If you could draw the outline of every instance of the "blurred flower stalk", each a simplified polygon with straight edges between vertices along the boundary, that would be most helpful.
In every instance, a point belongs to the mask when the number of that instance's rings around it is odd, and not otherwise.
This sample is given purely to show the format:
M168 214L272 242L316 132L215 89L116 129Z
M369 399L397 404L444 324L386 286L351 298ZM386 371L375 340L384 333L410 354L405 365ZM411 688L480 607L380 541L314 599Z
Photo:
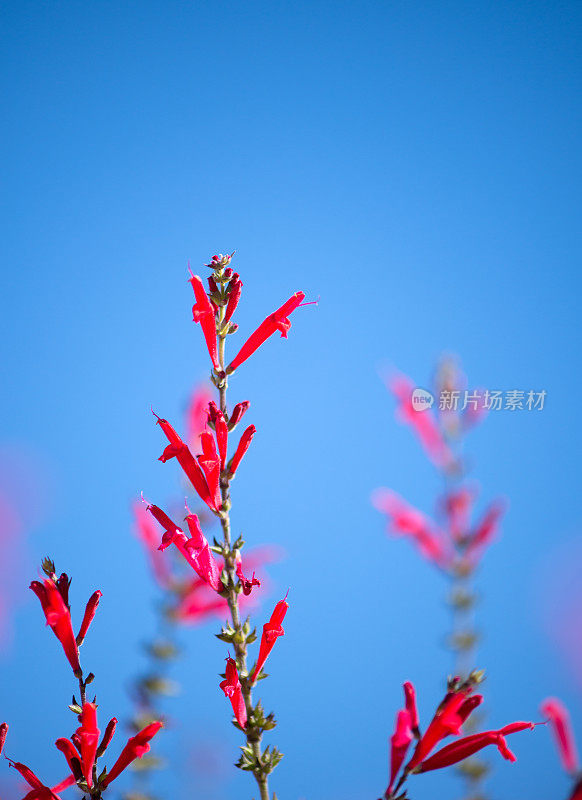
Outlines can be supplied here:
M411 379L401 374L392 374L387 385L397 400L397 418L411 427L420 441L426 454L441 475L444 492L437 501L434 518L427 516L390 489L377 489L373 495L373 505L387 517L390 533L410 538L423 557L438 568L449 580L447 602L451 610L452 628L445 645L453 652L453 671L462 680L467 679L476 662L479 634L475 620L475 610L479 597L474 585L474 577L484 552L497 535L500 520L506 508L506 500L498 499L491 503L477 522L472 524L473 509L478 493L478 487L467 479L469 463L465 456L465 439L467 434L486 414L481 393L466 391L466 379L454 358L446 357L438 365L430 395L439 399L437 407L427 404L420 407L414 401L418 389ZM483 782L489 767L482 759L474 757L465 759L458 768L466 780L466 800L485 800ZM469 731L482 720L482 716L473 715L466 726ZM465 403L458 403L459 397L465 397ZM430 393L420 390L424 396Z

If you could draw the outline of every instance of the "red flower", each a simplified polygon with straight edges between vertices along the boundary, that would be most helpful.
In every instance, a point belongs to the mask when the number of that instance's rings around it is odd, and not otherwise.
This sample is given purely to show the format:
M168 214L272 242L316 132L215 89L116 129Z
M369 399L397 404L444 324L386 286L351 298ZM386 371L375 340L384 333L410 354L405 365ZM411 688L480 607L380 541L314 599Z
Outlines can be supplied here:
M214 437L211 432L205 431L200 435L202 450L202 454L197 456L197 460L204 473L209 490L215 507L219 509L221 505L220 480L220 475L221 463L217 453Z
M225 680L220 683L220 687L224 692L225 696L229 698L231 702L234 714L239 725L244 729L247 724L247 713L235 660L228 656L227 660Z
M284 635L284 630L282 626L282 622L289 606L285 598L277 603L269 621L263 625L263 631L260 645L258 658L252 674L250 678L251 684L254 684L262 669L278 637Z
M239 302L242 290L243 284L238 274L234 272L228 287L229 297L223 322L225 324L229 322Z
M220 592L224 588L220 578L221 572L209 548L208 542L203 535L196 515L190 514L186 518L191 536L190 540L183 532L160 508L152 504L148 504L147 509L164 528L165 532L158 549L163 550L173 543L199 576L204 580L216 591Z
M231 415L229 419L229 429L232 430L240 421L250 406L250 401L243 401L236 404Z
M78 649L72 627L70 612L54 582L48 579L44 579L43 583L36 581L31 582L30 587L39 599L46 618L46 624L50 626L60 643L75 674L80 673L80 667Z
M220 456L220 469L223 470L226 462L228 443L228 427L223 413L212 400L208 405L208 419L213 423L215 430L218 449Z
M92 787L92 773L95 760L100 731L97 727L96 703L84 702L80 719L81 725L76 731L76 736L79 743L79 748L83 773L89 787Z
M28 784L32 787L32 791L28 792L23 800L61 800L54 790L49 787L45 786L32 770L25 765L7 758L11 767L17 769ZM56 789L66 788L64 784L69 787L75 780L65 779Z
M114 717L108 723L104 734L101 742L99 745L97 752L97 757L101 757L108 747L111 742L115 732L118 720Z
M89 628L95 616L102 594L101 590L96 590L92 595L87 603L84 615L80 629L76 639L77 646L81 646Z
M419 741L411 759L406 767L407 771L411 771L419 764L424 761L427 756L442 739L451 734L459 735L461 726L468 716L467 707L462 708L471 690L470 686L456 691L449 692L435 714L426 731Z
M416 737L419 737L419 720L416 702L416 694L414 686L411 682L408 681L403 684L403 688L405 697L405 705L410 717L410 726L413 733Z
M215 312L213 307L205 291L201 278L191 273L191 277L189 280L194 291L196 302L193 307L193 320L200 323L212 363L215 370L218 372L221 370L218 357Z
M215 499L211 494L204 473L187 446L182 440L171 425L164 419L160 418L154 411L154 414L157 418L157 422L160 426L170 442L159 459L163 463L175 456L180 465L196 491L202 500L214 511L218 510Z
M83 777L90 788L93 784L93 769L97 752L99 735L100 731L97 727L96 704L85 702L80 717L81 725L76 731L71 740L64 738L58 739L55 743L58 749L64 754L71 771L76 778Z
M253 571L251 580L245 577L242 571L242 559L238 550L237 552L236 574L240 581L243 590L243 594L247 596L251 594L253 586L257 586L260 587L260 581L255 578L255 572Z
M413 737L411 728L412 724L411 716L408 710L402 710L398 712L394 733L391 738L391 764L390 783L384 796L389 797L392 791L396 777L399 771Z
M444 747L411 771L418 773L449 766L463 760L491 744L495 744L504 758L512 762L516 762L516 757L507 747L505 736L525 729L534 727L534 723L515 723L496 731L487 731L465 737Z
M162 721L157 721L151 723L134 736L129 738L127 743L112 768L106 775L102 782L103 788L106 788L112 781L116 779L123 770L137 758L142 758L144 754L150 750L149 742L159 731L163 726Z
M244 455L248 449L256 431L255 425L251 425L244 430L234 455L233 456L228 465L228 473L230 478L233 478Z
M565 770L571 773L576 773L579 769L579 760L575 741L571 725L570 717L567 709L563 703L556 698L548 698L542 703L540 711L549 718L561 761Z
M278 309L267 317L251 335L243 345L238 353L226 369L226 373L229 374L233 372L246 360L272 335L278 330L283 338L287 338L287 333L291 326L291 324L287 317L298 307L301 305L305 297L304 292L297 292Z

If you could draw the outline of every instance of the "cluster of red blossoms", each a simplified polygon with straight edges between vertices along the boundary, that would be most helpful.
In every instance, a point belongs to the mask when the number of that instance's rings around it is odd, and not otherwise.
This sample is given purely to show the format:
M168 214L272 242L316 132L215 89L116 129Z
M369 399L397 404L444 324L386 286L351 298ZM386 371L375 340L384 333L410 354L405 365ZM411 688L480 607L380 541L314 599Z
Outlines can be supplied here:
M161 721L153 721L129 739L111 769L100 769L97 762L105 753L114 735L117 723L116 717L110 720L100 741L100 731L97 725L97 707L96 698L91 702L86 701L86 688L95 678L91 672L84 681L80 662L79 651L96 613L102 593L98 591L94 592L88 601L78 635L74 635L69 602L70 579L64 572L58 578L51 559L44 559L43 570L47 576L42 581L33 581L30 587L40 600L46 621L60 643L78 681L82 699L79 705L73 696L73 702L69 707L77 715L79 726L70 738L58 738L54 744L64 755L68 769L68 775L56 785L51 787L42 782L30 768L7 757L9 764L18 771L31 788L23 800L60 800L59 793L73 784L92 797L101 797L102 792L137 758L141 758L150 748L149 742L158 732L162 726ZM8 726L5 722L0 727L0 753L4 747Z
M483 673L473 672L465 682L459 676L450 680L446 694L423 735L420 731L414 686L408 681L404 685L405 707L397 713L394 733L391 739L390 781L384 796L385 800L396 798L401 788L409 775L448 767L465 759L489 745L495 745L503 757L513 763L516 759L508 747L505 737L510 734L533 728L539 723L525 722L511 723L498 730L490 730L463 737L433 753L434 748L449 735L458 736L470 715L483 701L483 695L473 693L474 685L481 682ZM401 769L413 739L416 744L408 763Z

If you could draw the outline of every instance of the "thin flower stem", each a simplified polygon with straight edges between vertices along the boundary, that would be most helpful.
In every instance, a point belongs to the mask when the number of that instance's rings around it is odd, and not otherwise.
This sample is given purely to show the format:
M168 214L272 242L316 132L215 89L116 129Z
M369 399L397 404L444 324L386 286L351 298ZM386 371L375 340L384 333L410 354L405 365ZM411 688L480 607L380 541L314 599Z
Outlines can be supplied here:
M241 679L241 688L249 720L253 711L252 690L248 676L246 639L243 632L238 602L236 568L237 549L231 549L230 498L230 480L226 468L221 476L220 484L222 504L220 519L223 534L225 558L225 565L228 575L227 600L231 615L233 627L236 633L234 641L235 658ZM228 421L226 395L228 381L225 371L225 348L226 334L221 332L218 336L218 352L219 362L223 375L218 384L220 410ZM267 775L261 766L253 772L259 788L261 800L270 800ZM258 764L262 765L261 733L254 731L252 736L246 733L247 743L251 748ZM217 329L221 330L225 314L225 305L220 307Z

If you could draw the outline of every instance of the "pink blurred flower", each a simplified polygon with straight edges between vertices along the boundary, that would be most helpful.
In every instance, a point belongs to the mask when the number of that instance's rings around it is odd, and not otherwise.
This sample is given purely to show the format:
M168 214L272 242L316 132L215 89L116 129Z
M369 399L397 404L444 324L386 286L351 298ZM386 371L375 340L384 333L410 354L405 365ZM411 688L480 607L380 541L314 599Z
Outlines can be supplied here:
M489 506L481 520L473 530L470 535L470 539L465 554L466 557L473 565L479 560L485 550L494 539L498 532L499 528L499 522L506 510L508 505L507 501L503 499L498 499Z
M571 773L577 773L580 767L576 745L573 733L569 714L565 705L558 698L548 698L541 704L540 711L549 719L555 739L559 755L565 770Z
M478 492L477 486L462 486L457 489L453 490L442 497L439 504L443 511L447 521L447 527L454 541L458 541L469 534L471 511Z
M432 409L428 408L420 411L415 410L412 404L412 394L416 386L408 376L400 373L393 373L387 380L387 386L397 399L398 403L396 414L398 419L403 423L409 425L414 430L427 454L436 466L440 468L448 468L454 464L454 456L445 442Z
M396 534L410 537L417 546L424 557L443 569L448 569L452 563L452 555L444 534L428 517L404 501L401 497L391 490L383 488L372 493L372 503L376 509L387 515L390 524L389 531Z
M137 501L133 503L134 525L134 532L142 543L146 552L153 574L159 585L163 588L168 588L171 581L171 571L167 559L158 549L160 541L159 530L155 524L144 503Z
M186 436L187 442L191 449L198 451L200 447L200 435L206 428L208 413L208 405L212 398L212 394L209 387L205 384L200 384L192 392L188 405L186 413Z

